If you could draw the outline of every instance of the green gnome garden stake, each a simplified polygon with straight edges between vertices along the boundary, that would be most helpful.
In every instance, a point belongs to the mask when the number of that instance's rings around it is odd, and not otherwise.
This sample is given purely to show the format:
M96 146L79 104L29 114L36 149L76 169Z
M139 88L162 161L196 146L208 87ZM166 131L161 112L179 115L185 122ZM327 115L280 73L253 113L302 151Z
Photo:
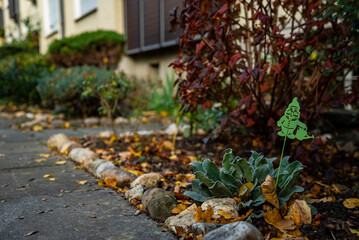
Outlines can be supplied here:
M289 105L284 114L281 118L277 123L277 125L282 128L281 129L278 133L279 136L285 137L284 140L278 171L275 189L277 187L279 176L282 161L286 139L286 138L302 140L307 139L314 139L314 136L308 136L307 131L307 126L303 123L299 121L300 115L300 107L296 96Z

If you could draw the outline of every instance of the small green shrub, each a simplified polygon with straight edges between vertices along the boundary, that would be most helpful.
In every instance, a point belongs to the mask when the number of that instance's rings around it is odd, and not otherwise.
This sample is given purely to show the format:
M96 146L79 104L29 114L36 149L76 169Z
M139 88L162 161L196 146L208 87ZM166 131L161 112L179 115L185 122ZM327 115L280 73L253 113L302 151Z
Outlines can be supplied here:
M15 55L9 56L1 60L0 61L0 98L9 101L20 104L27 104L29 105L40 104L40 97L36 90L37 80L50 72L52 67L51 62L47 58L33 52L31 53L26 53L22 52ZM6 51L10 51L8 47Z
M227 149L224 155L222 163L223 167L220 171L215 163L206 158L201 162L193 162L194 172L196 179L192 180L192 191L187 191L183 193L197 201L202 202L217 197L232 197L236 196L240 198L242 202L238 205L240 209L247 207L257 207L263 204L265 200L261 190L260 184L264 182L267 175L271 175L274 179L277 174L273 167L273 161L277 158L266 158L254 151L248 161L232 154L232 149ZM280 190L277 191L280 208L284 205L295 192L301 192L305 189L299 186L293 186L299 176L300 172L304 167L298 160L291 163L288 162L289 156L283 158L282 163L282 168L279 174L279 181L278 185ZM264 213L260 210L254 212L252 216L260 216Z
M162 87L153 91L151 97L149 101L149 109L157 112L160 113L165 111L166 112L171 116L175 116L177 113L179 105L178 101L174 98L175 92L175 90L173 86L175 78L174 72L172 72L171 78L167 73L166 76L166 80L162 85Z
M99 113L102 115L106 115L111 121L111 126L116 138L118 135L116 129L114 125L114 120L116 116L119 111L120 103L125 97L128 93L130 89L130 82L125 73L121 72L119 73L112 73L109 75L103 76L99 79L96 79L97 73L90 73L85 76L83 83L84 87L84 91L82 92L82 96L87 97L91 95L95 95L100 100L100 104Z
M99 30L94 32L87 32L77 35L56 40L50 45L48 51L53 61L57 66L68 67L87 65L94 65L92 66L111 68L116 67L123 52L125 40L124 36L115 32Z

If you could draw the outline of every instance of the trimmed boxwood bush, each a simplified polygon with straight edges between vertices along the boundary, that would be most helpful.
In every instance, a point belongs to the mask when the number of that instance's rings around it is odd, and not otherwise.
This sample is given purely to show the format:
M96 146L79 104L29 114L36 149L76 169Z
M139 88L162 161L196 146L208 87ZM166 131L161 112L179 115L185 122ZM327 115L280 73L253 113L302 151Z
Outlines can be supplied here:
M53 61L57 66L68 67L87 65L110 68L115 68L119 61L123 52L125 40L124 36L115 32L99 30L94 32L88 32L54 41L49 47L49 53Z

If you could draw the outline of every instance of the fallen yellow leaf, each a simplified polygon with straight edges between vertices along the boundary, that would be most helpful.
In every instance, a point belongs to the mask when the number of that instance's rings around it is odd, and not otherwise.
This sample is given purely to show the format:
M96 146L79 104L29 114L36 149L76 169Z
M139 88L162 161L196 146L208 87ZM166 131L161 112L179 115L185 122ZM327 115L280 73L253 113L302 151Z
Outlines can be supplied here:
M66 163L66 160L61 160L63 161L56 161L55 164L58 165L62 165Z
M0 157L5 157L7 155L0 153Z
M163 117L164 118L168 116L168 112L166 111L161 111L160 113L161 117Z
M115 135L112 135L109 141L111 144L117 140L115 139L117 139Z
M65 128L69 128L70 127L70 123L69 122L65 122L62 127Z
M42 153L38 155L41 157L47 158L50 157L50 154L46 154Z
M343 203L344 206L349 209L352 209L356 207L359 207L359 199L357 198L350 198L346 199Z
M218 214L222 216L226 219L230 219L234 218L234 217L230 215L226 212L222 210L218 210Z
M33 131L39 131L43 130L43 127L39 125L36 125L33 127Z
M56 178L49 178L50 181L56 181L58 179Z
M357 230L349 228L349 229L352 234L357 234L355 235L359 236L359 230Z
M47 174L42 177L46 178L51 177L54 175L50 174Z
M81 181L77 180L77 185L83 185L87 183L87 180L83 180Z
M144 162L141 164L142 165L140 166L145 168L149 166L149 163L148 162Z
M187 207L187 206L183 204L179 204L178 206L171 210L173 211L170 211L174 214L178 214L185 210Z
M117 183L115 178L111 178L111 179L107 177L105 177L105 185L108 187L116 188Z
M248 194L250 190L254 187L254 184L250 182L246 182L248 183L242 185L239 190L239 195L242 195L244 192L244 188L245 186L248 190L247 189L247 194Z
M42 158L38 159L36 159L33 161L40 163L38 162L43 162L47 161L47 158Z
M177 155L172 155L168 158L171 160L174 160L178 158Z

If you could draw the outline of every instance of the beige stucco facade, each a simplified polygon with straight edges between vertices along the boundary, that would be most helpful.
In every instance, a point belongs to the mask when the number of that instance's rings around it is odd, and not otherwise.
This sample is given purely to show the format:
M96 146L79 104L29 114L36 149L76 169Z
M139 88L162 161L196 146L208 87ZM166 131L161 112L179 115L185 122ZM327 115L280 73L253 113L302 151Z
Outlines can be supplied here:
M64 18L64 35L66 37L82 33L87 31L104 30L110 30L125 34L125 29L124 4L123 0L97 0L98 5L96 9L90 13L79 18L75 17L75 0L63 0ZM172 49L163 49L148 53L143 53L132 56L123 56L118 69L127 73L128 75L133 76L140 80L145 80L149 79L154 80L160 79L165 80L166 75L172 71L168 66L176 57L176 50ZM45 22L47 14L45 8L48 0L37 0L36 6L29 0L19 0L19 5L20 19L30 17L34 23L39 22L41 31L39 42L41 54L46 54L49 46L51 42L62 37L61 20L61 14L59 11L59 25L56 31L46 32ZM5 33L7 41L11 41L11 35L18 39L20 32L17 25L14 20L10 19L7 0L0 0L0 4L4 1L5 24L6 28ZM23 37L25 30L23 24L21 31ZM59 8L60 12L60 0L58 0Z
M40 18L39 14L38 9L35 4L34 6L31 1L25 0L19 0L19 11L20 19L19 23L16 23L12 18L11 20L8 8L9 4L8 0L3 0L0 2L0 6L2 6L4 15L4 20L5 40L6 42L10 42L15 39L22 39L25 35L27 31L25 24L23 22L24 19L28 18L31 20L31 24L34 26L38 24L40 22Z

